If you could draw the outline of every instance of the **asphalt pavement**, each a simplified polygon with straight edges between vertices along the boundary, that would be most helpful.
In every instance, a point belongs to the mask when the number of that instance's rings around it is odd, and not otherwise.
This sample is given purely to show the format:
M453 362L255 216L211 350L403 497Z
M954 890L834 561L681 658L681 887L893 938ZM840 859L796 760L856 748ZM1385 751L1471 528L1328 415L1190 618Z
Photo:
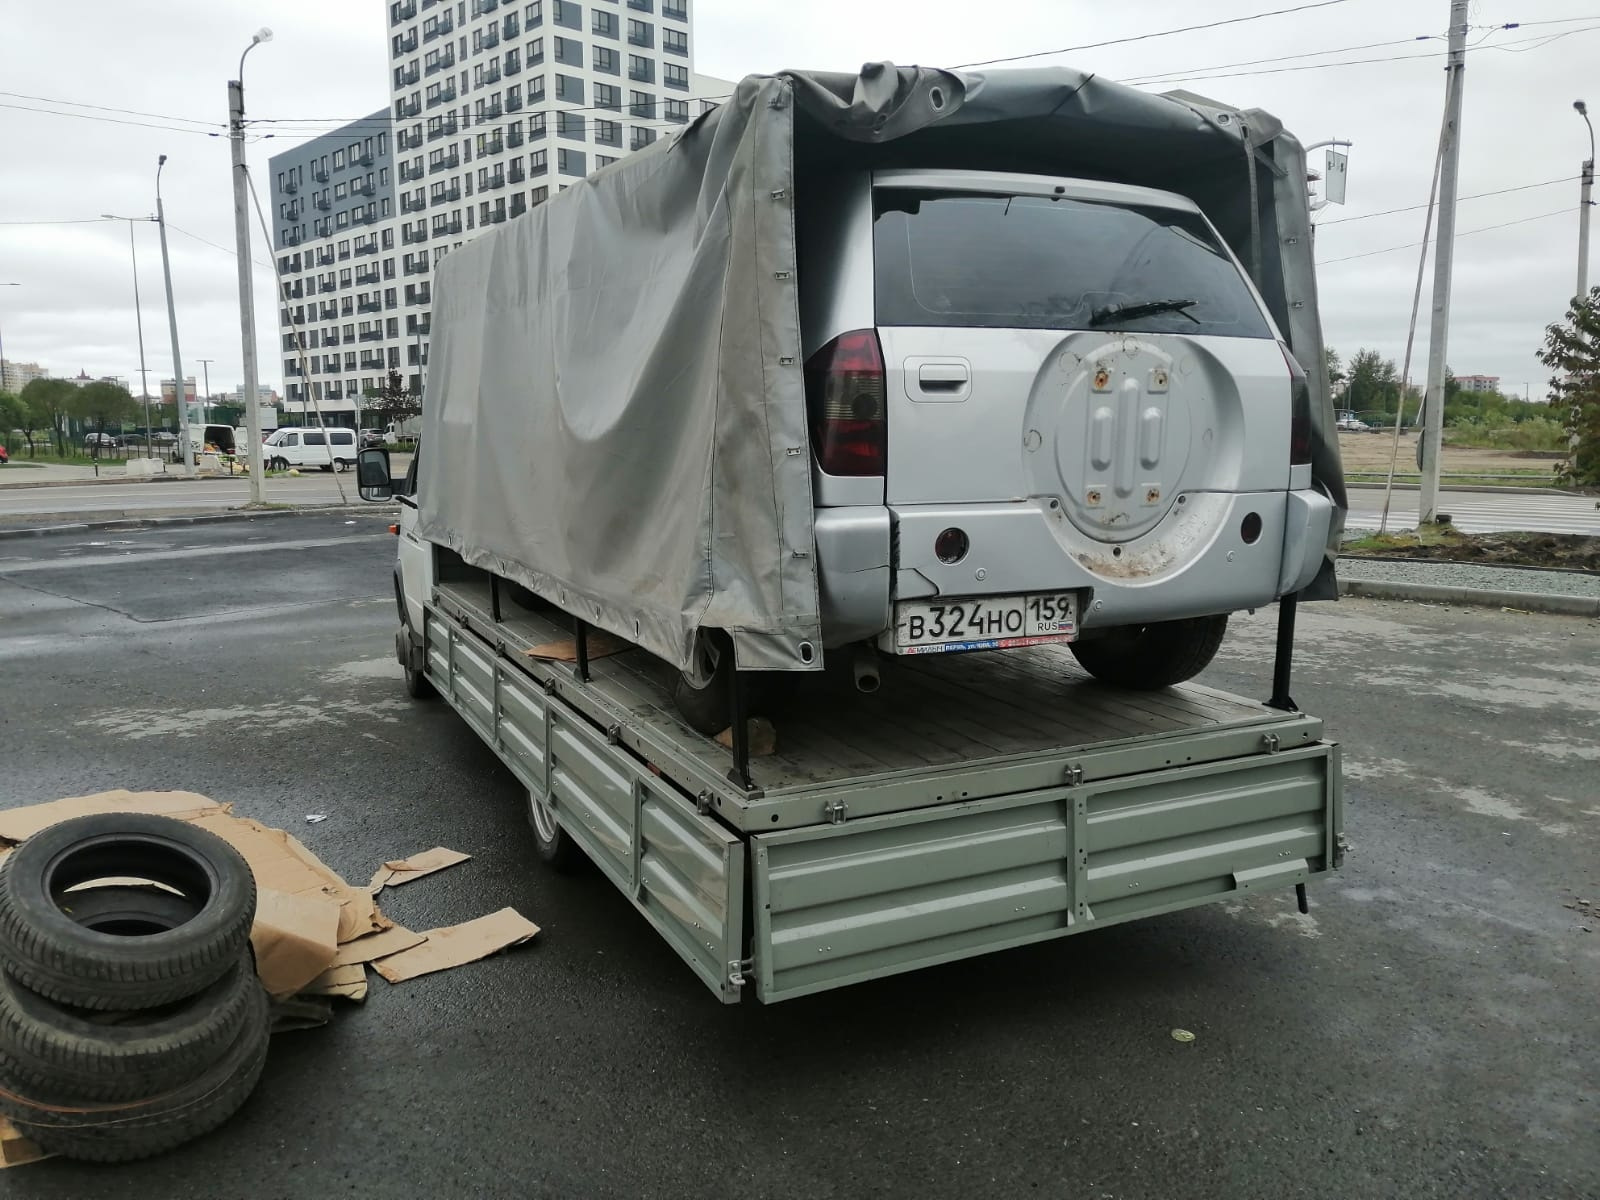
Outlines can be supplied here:
M1520 530L1600 536L1600 498L1549 491L1448 491L1442 493L1439 509L1450 514L1455 527L1467 533L1490 533ZM1384 498L1383 488L1353 487L1347 489L1351 507L1345 527L1352 530L1378 530ZM1419 517L1419 491L1398 489L1392 495L1388 529L1416 528Z
M114 787L195 789L293 833L351 879L366 879L380 862L440 844L471 853L473 861L384 895L390 916L418 930L514 905L544 928L534 944L468 967L375 991L322 1029L279 1036L257 1095L224 1131L151 1162L105 1169L54 1161L2 1173L0 1196L140 1200L349 1196L976 1197L1592 1197L1600 1193L1600 1058L1594 1034L1600 979L1599 621L1366 601L1303 606L1294 695L1344 746L1349 857L1342 873L1312 887L1310 916L1297 915L1289 891L1203 908L773 1006L723 1007L597 872L562 878L539 868L516 781L447 707L407 700L391 657L394 614L387 516L358 514L0 541L0 764L10 805ZM1274 618L1240 616L1206 682L1260 696L1269 688Z

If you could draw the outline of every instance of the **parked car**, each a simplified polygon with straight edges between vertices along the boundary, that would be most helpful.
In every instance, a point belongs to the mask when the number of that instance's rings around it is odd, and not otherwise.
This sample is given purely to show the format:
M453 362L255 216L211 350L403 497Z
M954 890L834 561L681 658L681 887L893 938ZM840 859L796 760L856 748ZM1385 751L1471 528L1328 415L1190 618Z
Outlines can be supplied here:
M1342 432L1369 432L1373 427L1351 414L1347 414L1340 417L1336 423L1336 428Z
M268 470L279 470L314 466L324 470L347 470L355 463L358 449L355 431L347 428L281 428L266 440L264 452Z
M360 432L360 448L386 445L385 433L381 430L365 429Z
M90 432L84 435L84 444L86 448L99 447L108 448L117 446L119 442L117 435L99 432Z

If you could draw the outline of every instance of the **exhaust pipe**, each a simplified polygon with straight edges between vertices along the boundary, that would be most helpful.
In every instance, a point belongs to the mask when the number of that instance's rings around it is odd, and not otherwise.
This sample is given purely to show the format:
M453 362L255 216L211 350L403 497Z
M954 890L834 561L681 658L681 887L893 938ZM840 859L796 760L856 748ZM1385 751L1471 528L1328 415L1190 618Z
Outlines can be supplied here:
M881 681L876 651L865 647L856 649L853 659L853 673L856 686L859 691L866 694L874 693L880 689Z

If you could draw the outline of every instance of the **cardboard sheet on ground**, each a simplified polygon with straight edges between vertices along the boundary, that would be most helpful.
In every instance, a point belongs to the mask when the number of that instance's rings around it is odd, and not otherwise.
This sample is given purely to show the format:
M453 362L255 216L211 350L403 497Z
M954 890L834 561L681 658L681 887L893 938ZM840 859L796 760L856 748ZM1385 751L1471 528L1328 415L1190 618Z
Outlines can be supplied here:
M399 885L469 860L469 855L442 847L436 847L404 859L385 862L371 880L368 891L374 896L384 887Z
M424 943L372 963L374 969L391 984L472 962L531 939L539 932L539 927L508 907L488 915L459 925L426 931Z
M24 1135L4 1117L0 1117L0 1168L4 1168L31 1163L50 1156L40 1149L38 1145Z

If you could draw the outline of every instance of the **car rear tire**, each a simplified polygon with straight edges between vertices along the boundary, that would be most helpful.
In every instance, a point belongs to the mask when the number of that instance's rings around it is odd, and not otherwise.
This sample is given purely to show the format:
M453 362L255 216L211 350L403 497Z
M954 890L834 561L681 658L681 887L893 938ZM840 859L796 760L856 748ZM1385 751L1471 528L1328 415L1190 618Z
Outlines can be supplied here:
M529 791L529 820L534 836L538 858L557 873L570 873L580 867L586 860L584 853L561 827L554 810L543 798Z
M342 459L336 461L334 469L339 472L347 472L354 464L354 460Z
M712 738L731 726L731 676L734 664L732 647L724 635L714 631L710 645L702 647L714 660L709 679L703 686L696 686L685 673L680 672L674 688L674 703L681 717L695 731Z
M29 838L0 864L0 966L23 986L56 1002L105 1012L159 1007L196 994L230 971L247 944L256 905L255 881L249 866L233 847L207 830L165 817L110 812L65 820ZM174 889L120 888L113 904L99 888L71 889L97 880L132 877Z
M1228 618L1222 615L1114 628L1090 639L1071 643L1070 649L1081 666L1099 681L1136 690L1155 690L1193 679L1213 660L1225 635Z

